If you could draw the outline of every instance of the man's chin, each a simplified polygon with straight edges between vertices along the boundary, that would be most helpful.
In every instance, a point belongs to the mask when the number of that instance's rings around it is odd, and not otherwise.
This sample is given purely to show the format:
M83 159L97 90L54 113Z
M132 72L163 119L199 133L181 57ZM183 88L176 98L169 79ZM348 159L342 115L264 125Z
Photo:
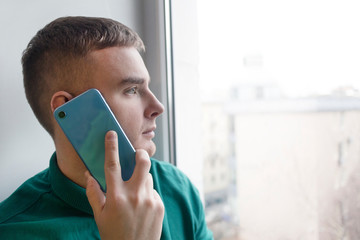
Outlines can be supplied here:
M148 153L151 158L155 153L156 151L156 146L152 141L150 145L149 143L149 146L145 149Z
M154 142L152 141L147 141L146 143L134 144L134 148L137 149L142 149L146 151L148 153L149 157L151 157L155 154L156 150L156 146Z

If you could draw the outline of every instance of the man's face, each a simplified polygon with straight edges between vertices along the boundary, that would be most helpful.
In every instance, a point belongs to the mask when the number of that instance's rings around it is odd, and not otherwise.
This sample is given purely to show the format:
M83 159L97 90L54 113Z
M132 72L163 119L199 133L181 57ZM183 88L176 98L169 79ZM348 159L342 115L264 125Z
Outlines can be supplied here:
M164 110L163 106L157 99L150 90L148 85L150 80L148 72L140 55L136 49L131 47L111 47L89 53L88 58L88 72L86 81L90 84L90 87L98 89L103 95L114 114L128 137L135 149L144 149L148 152L150 156L154 155L156 147L153 141L156 125L155 120Z

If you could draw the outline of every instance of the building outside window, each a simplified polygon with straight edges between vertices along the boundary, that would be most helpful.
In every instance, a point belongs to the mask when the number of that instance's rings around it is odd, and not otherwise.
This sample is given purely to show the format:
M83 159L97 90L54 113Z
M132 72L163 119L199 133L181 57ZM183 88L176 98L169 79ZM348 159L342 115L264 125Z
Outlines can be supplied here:
M198 32L198 54L188 62L178 60L176 45L180 35L178 30L179 4L173 0L175 73L187 64L197 70L191 87L197 88L187 97L197 100L200 117L199 134L202 165L197 172L188 174L192 176L202 172L201 186L208 224L214 233L215 239L268 240L291 239L319 240L338 239L360 239L360 213L359 202L360 138L360 37L355 30L360 28L359 6L352 1L271 1L199 0L192 10L186 10L196 16L197 26L191 28L191 33ZM175 74L175 95L182 90L179 77ZM189 39L193 39L191 35L182 30Z

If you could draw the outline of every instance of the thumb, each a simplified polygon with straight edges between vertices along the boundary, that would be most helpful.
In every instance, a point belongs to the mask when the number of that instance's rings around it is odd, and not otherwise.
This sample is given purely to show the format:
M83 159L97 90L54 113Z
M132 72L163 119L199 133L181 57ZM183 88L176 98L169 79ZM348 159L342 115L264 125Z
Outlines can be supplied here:
M105 200L106 200L105 196L96 180L92 177L88 171L87 170L85 174L87 178L86 193L88 200L93 210L93 211L95 217L99 215L105 204Z

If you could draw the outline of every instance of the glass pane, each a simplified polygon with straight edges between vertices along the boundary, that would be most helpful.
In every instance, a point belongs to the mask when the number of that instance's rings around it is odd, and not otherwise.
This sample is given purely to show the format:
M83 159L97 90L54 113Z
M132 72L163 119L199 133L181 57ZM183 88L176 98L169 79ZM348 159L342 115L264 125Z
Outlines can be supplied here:
M205 205L208 224L214 233L215 239L267 240L298 239L320 240L343 239L360 239L360 174L360 59L360 22L359 5L354 1L323 1L319 0L285 1L252 0L248 1L224 0L198 0L200 67L199 71L202 102L202 148L203 152Z

